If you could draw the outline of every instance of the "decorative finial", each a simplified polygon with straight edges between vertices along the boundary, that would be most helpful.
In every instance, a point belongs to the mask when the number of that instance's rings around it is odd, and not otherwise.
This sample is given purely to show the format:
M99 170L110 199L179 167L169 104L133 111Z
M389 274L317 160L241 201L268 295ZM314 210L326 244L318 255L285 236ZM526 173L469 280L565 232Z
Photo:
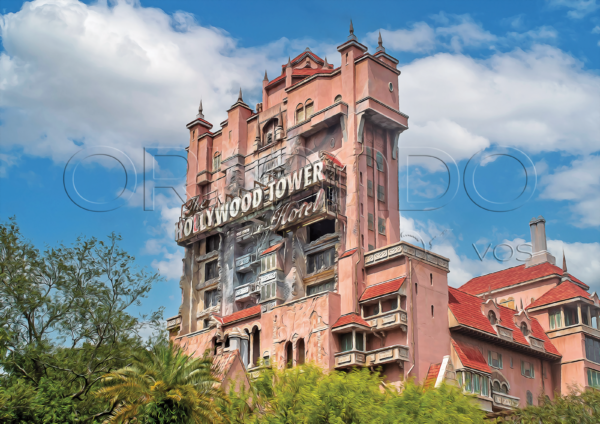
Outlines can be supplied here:
M238 101L243 102L242 94L242 90L241 87L240 87L238 99Z
M198 111L197 118L204 118L203 111L202 99L201 98Z
M291 58L289 56L288 58L288 62L286 66L287 67L285 68L290 67L292 66L291 62Z
M520 302L520 306L522 312L524 310L523 301L521 297Z
M382 40L381 32L379 30L378 42L378 46L376 50L377 52L382 51L380 52L385 52L385 48L383 47Z
M563 273L567 273L567 266L566 257L564 251L564 247L563 250Z
M356 40L356 36L354 34L354 29L353 24L351 19L350 21L350 33L348 37L348 40Z
M310 48L308 47L306 47L305 51L308 52L312 52Z
M268 81L267 70L265 70L264 79L262 80L267 81Z
M327 61L327 57L324 58L324 63L322 68L325 69L329 69L329 65Z

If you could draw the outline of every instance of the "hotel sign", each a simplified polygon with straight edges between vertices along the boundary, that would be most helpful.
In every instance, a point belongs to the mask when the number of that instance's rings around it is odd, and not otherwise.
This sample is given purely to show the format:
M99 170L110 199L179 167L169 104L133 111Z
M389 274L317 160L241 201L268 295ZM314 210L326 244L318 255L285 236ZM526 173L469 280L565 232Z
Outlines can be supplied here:
M317 161L279 179L267 185L268 189L256 188L223 204L211 206L198 212L191 217L183 218L176 224L175 239L179 241L224 225L262 208L264 203L277 201L290 196L315 184L325 180L325 175L323 171L325 165L323 161ZM325 194L323 188L318 192L314 203L303 202L300 206L297 201L284 204L277 209L272 217L270 229L274 231L307 217L322 209L325 201Z

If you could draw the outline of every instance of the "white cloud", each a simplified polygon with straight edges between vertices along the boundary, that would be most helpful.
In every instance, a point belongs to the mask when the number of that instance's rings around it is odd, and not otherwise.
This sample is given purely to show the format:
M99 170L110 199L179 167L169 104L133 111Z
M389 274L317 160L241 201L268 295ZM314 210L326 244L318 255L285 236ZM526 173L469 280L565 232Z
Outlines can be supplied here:
M565 7L572 10L566 13L570 18L577 19L581 19L589 14L594 12L600 8L600 4L598 4L597 0L548 0L551 6L556 7Z
M542 191L540 197L546 199L571 202L569 207L574 215L572 224L582 227L589 227L600 226L600 156L592 155L574 161L568 166L558 168L552 174L544 176L541 181Z
M590 243L582 243L578 242L572 243L567 243L560 240L548 240L548 250L556 257L558 266L562 267L562 253L564 248L567 264L568 272L585 283L590 286L590 292L597 291L600 295L600 243L596 242Z
M396 51L404 51L421 53L430 51L434 49L436 44L435 35L435 31L426 23L422 22L418 22L409 29L403 29L391 30L381 29L382 38L386 47ZM378 32L368 33L365 41L375 44L377 43Z
M171 16L159 9L142 7L123 1L107 4L102 2L89 5L72 0L39 0L24 4L20 12L3 15L1 23L2 41L5 51L0 56L0 104L2 111L4 146L20 146L30 155L51 157L61 163L79 149L73 140L84 145L106 145L118 147L139 164L142 158L142 147L150 145L177 146L187 142L185 123L194 119L200 96L204 101L205 115L217 128L229 106L235 102L240 84L245 91L244 98L249 104L253 93L258 93L265 67L277 70L284 59L283 51L288 43L285 39L257 48L242 48L223 30L198 25L191 15L179 12Z
M17 156L13 155L6 154L0 153L0 178L4 178L8 176L8 169L14 166L18 163L19 159Z

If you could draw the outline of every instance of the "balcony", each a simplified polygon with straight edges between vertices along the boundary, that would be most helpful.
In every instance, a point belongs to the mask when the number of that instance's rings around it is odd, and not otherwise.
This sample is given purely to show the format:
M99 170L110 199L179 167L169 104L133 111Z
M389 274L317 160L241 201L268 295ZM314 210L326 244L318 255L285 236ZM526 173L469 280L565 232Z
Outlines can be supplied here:
M251 253L240 257L235 260L236 271L241 273L245 273L253 271L253 268L260 265L260 262L257 257L256 253Z
M244 301L248 300L255 294L259 293L258 285L254 282L235 288L234 293L235 301Z
M400 345L391 346L382 348L367 352L366 365L370 366L386 364L387 363L402 361L409 361L409 351L408 347Z
M174 329L180 326L180 325L182 321L181 315L179 315L167 319L167 329L170 330Z
M492 391L493 405L500 408L506 409L519 408L520 398L508 395L503 393L499 393Z
M205 185L209 184L212 180L212 174L209 172L205 171L201 171L201 172L197 174L196 180L196 184L201 185Z
M338 369L351 367L358 366L364 366L366 361L365 352L354 350L349 351L334 353L335 363L335 368Z
M365 318L371 327L375 330L382 331L400 328L402 332L407 332L407 313L402 310L397 310L395 311L383 313L377 316Z

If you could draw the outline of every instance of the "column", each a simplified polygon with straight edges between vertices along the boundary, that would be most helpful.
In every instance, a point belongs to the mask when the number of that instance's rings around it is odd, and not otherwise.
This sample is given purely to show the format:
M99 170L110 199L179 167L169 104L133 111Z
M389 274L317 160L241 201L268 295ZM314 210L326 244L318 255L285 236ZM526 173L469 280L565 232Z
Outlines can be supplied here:
M252 368L256 365L253 362L254 353L253 351L254 347L253 344L254 346L253 340L254 342L254 331L250 333L249 346L249 355L248 364L249 362L248 368Z

